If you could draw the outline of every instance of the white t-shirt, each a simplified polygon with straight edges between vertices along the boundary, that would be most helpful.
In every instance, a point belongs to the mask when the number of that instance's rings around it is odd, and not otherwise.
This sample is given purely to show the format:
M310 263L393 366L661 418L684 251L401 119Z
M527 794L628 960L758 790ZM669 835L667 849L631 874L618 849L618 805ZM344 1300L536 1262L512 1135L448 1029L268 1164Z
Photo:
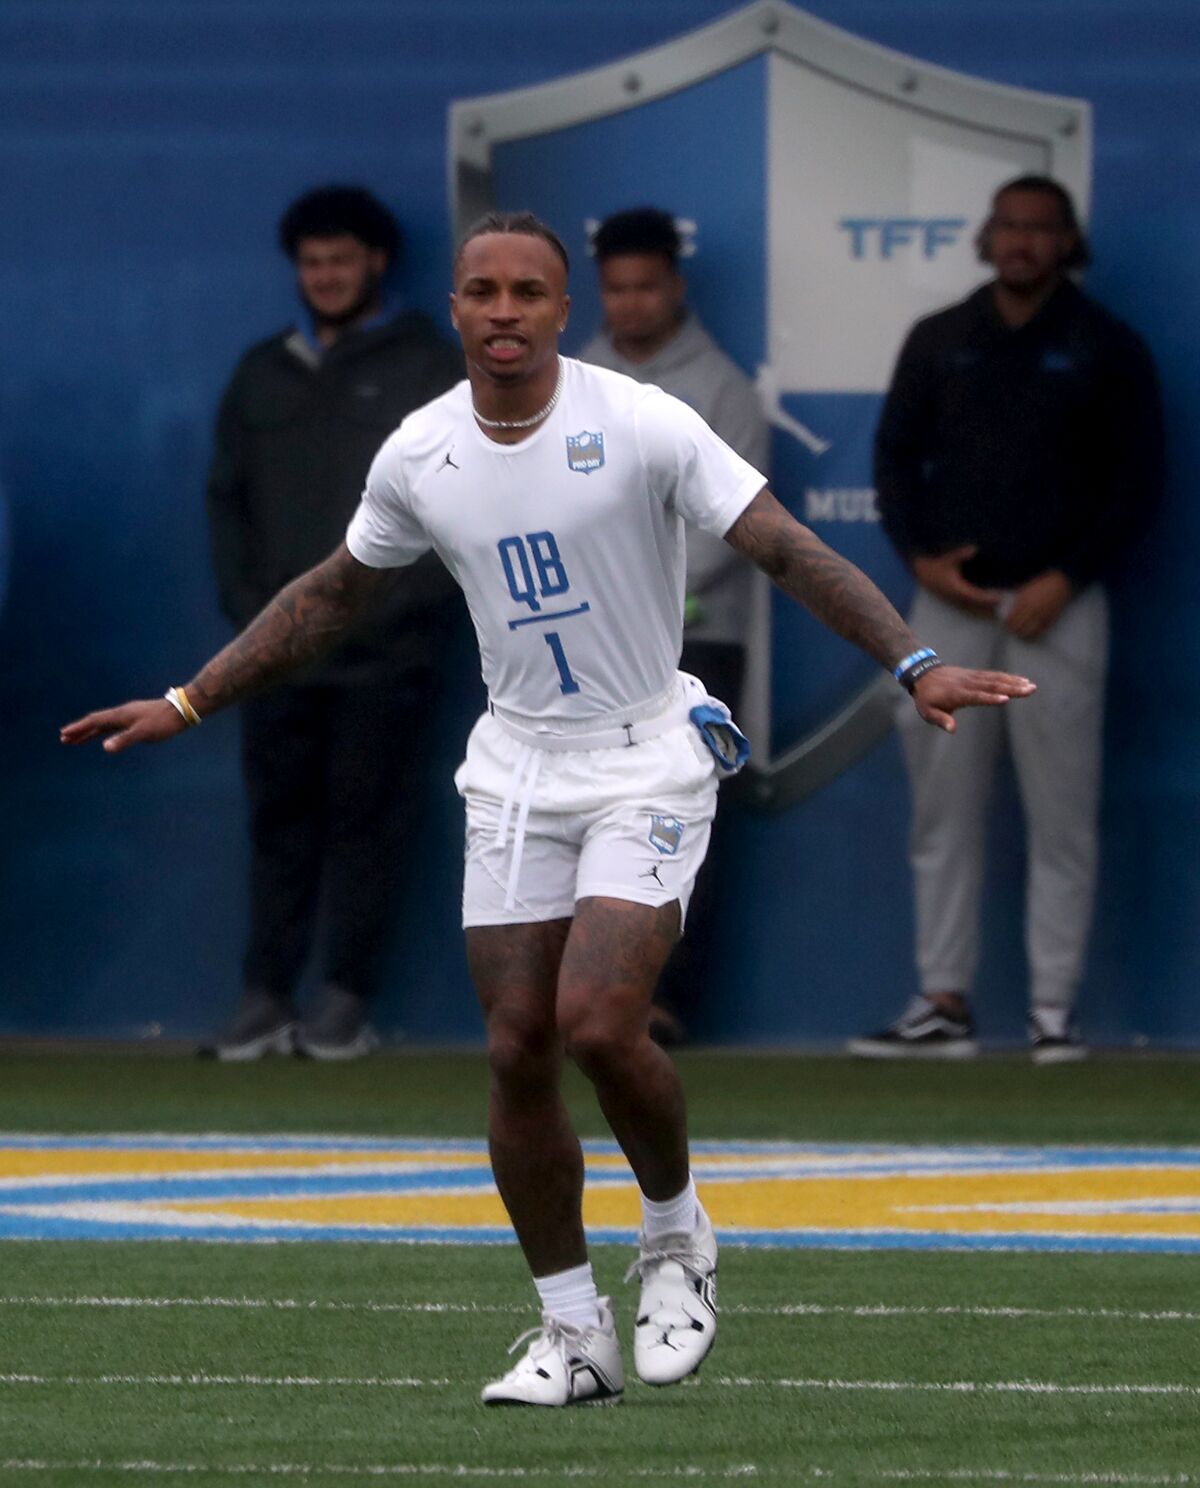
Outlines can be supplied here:
M763 476L714 435L702 419L678 399L619 374L563 358L563 392L553 414L520 443L505 446L487 438L474 419L467 381L408 416L377 454L346 539L351 555L372 568L403 566L433 548L463 589L476 630L485 685L497 706L550 725L618 712L663 693L673 678L681 650L685 570L683 518L721 537L766 483Z

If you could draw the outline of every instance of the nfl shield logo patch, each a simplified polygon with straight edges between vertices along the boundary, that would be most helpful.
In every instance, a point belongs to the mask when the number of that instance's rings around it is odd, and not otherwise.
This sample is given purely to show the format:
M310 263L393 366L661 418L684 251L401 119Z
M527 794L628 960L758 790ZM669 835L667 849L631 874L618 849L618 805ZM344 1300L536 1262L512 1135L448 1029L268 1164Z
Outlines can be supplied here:
M603 432L583 431L574 436L567 436L566 441L568 465L571 470L588 474L601 468L605 464Z
M648 841L663 855L674 855L678 849L686 825L675 818L652 814Z

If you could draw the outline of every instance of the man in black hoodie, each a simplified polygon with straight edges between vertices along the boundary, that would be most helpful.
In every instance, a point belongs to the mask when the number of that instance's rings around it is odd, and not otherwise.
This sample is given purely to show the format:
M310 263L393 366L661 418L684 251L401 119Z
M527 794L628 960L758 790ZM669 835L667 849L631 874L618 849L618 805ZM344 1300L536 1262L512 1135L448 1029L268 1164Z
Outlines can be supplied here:
M1048 176L1022 176L999 188L976 245L995 277L965 300L916 324L901 351L876 438L876 482L883 526L919 584L910 624L928 643L972 666L1015 670L1038 683L1038 697L1027 707L964 720L952 750L900 723L913 794L912 862L916 889L917 953L921 992L892 1026L849 1047L867 1057L964 1057L977 1052L968 1000L977 957L989 781L999 749L1007 741L1015 764L1028 832L1027 927L1030 1045L1035 1063L1080 1059L1085 1052L1072 1017L1092 917L1108 623L1104 587L1150 520L1163 480L1163 432L1157 382L1149 352L1133 331L1076 288L1068 273L1089 260L1070 194Z
M224 1060L248 1060L296 1049L315 1058L344 1059L368 1053L378 1041L367 1016L386 956L401 851L422 793L422 747L434 701L439 647L460 599L441 562L431 557L403 573L371 615L329 659L243 709L242 757L252 844L249 939L244 959L244 1000L209 1051ZM400 246L399 226L386 207L359 187L331 186L308 193L289 206L279 226L280 244L294 266L304 313L298 326L255 345L241 358L221 403L207 493L212 549L223 614L240 630L285 583L313 566L341 541L378 447L407 414L462 378L462 359L420 312L388 306L384 287ZM292 996L311 952L320 907L325 913L322 985L316 1006L298 1023Z

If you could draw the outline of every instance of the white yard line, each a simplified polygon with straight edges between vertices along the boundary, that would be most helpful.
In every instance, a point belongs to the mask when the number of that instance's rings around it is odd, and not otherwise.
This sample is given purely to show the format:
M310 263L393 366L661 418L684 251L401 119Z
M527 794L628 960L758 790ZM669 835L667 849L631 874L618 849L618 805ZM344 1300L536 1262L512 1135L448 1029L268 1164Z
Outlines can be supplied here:
M516 1304L459 1303L444 1301L418 1302L393 1302L378 1300L347 1301L316 1299L211 1296L181 1297L0 1295L0 1307L60 1308L203 1309L357 1312L411 1314L522 1314L533 1309ZM1012 1320L1073 1319L1128 1322L1200 1322L1200 1311L1072 1307L1048 1308L954 1305L930 1306L925 1305L782 1303L773 1306L738 1304L721 1309L726 1316L843 1316L865 1318L947 1317L956 1316Z
M410 1463L353 1465L286 1463L240 1463L225 1465L196 1462L117 1461L107 1460L52 1461L36 1459L0 1460L0 1472L86 1472L187 1475L286 1477L313 1477L336 1476L379 1478L449 1477L462 1480L583 1480L612 1475L608 1468L583 1465L567 1465L559 1467L515 1467L507 1468L448 1463ZM660 1481L727 1481L759 1477L763 1471L751 1463L727 1468L708 1468L696 1465L682 1465L671 1468L628 1468L621 1470L624 1479Z
M1047 1472L994 1469L966 1469L926 1470L899 1469L879 1471L880 1479L897 1482L917 1482L940 1481L1022 1483L1053 1485L1119 1485L1124 1488L1157 1488L1161 1485L1188 1485L1200 1483L1200 1479L1190 1474L1149 1474L1110 1472L1101 1470L1089 1472Z
M1082 1383L1028 1380L1018 1381L972 1381L860 1380L805 1378L769 1378L740 1376L710 1378L708 1384L729 1388L779 1388L803 1391L854 1392L924 1392L976 1394L1128 1396L1200 1396L1200 1384L1184 1383Z
M232 1297L18 1296L0 1296L0 1306L63 1308L193 1309L270 1310L313 1312L320 1311L416 1314L430 1313L435 1314L457 1313L470 1314L500 1313L518 1315L535 1309L514 1304L490 1304L441 1302L413 1303L373 1301L342 1301L318 1299Z
M1200 1312L1176 1310L1150 1310L1073 1307L1047 1308L957 1305L936 1306L875 1304L839 1305L796 1303L770 1307L734 1306L723 1311L759 1315L852 1316L861 1318L882 1317L963 1316L1002 1319L1060 1319L1071 1318L1091 1320L1174 1322L1200 1322Z
M335 1388L371 1388L400 1389L444 1387L454 1383L447 1378L379 1377L345 1377L238 1375L215 1375L202 1372L183 1374L144 1375L122 1374L80 1375L45 1375L29 1373L0 1373L0 1385L67 1386L89 1387L95 1385L186 1387L201 1386Z
M976 1394L1048 1396L1153 1396L1200 1397L1200 1384L1173 1382L1146 1383L1130 1382L1099 1383L1026 1380L1004 1381L808 1378L774 1378L743 1376L709 1377L709 1385L730 1389L784 1389L793 1391ZM0 1373L0 1386L91 1387L97 1385L182 1388L220 1386L224 1387L410 1389L447 1387L456 1382L447 1378L236 1375L219 1375L198 1371L181 1374L145 1374L47 1375L31 1373Z

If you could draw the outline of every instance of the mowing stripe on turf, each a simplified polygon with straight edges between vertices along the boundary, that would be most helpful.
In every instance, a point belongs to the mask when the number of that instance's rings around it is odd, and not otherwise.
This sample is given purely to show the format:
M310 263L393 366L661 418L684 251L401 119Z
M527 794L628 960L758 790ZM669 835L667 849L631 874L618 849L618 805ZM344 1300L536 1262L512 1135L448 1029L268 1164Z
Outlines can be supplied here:
M0 1459L0 1472L135 1472L140 1474L250 1476L451 1477L459 1479L524 1480L545 1478L584 1480L607 1474L607 1468L577 1465L504 1468L445 1463L411 1463L359 1465L280 1463L238 1463L221 1465L199 1462L112 1461L100 1459L76 1461ZM1112 1485L1116 1488L1187 1488L1200 1480L1191 1474L1148 1474L1107 1471L1048 1472L995 1469L871 1469L877 1479L896 1482L962 1481L967 1482L1010 1482L1055 1485ZM834 1481L848 1474L814 1466L777 1469L748 1464L713 1469L690 1464L667 1468L624 1468L621 1473L628 1479L690 1481L785 1477L789 1480Z
M518 1304L427 1302L344 1301L316 1299L233 1297L15 1296L0 1296L0 1306L61 1308L166 1309L205 1309L356 1312L391 1314L525 1314L531 1308ZM1046 1320L1073 1319L1126 1322L1200 1322L1200 1312L1078 1307L1042 1308L1007 1306L782 1303L775 1306L736 1304L720 1309L725 1316L840 1316L864 1318L892 1318L957 1316L1011 1320Z
M1200 1383L1077 1383L1029 1380L1009 1381L973 1381L865 1380L723 1376L707 1378L705 1384L723 1389L774 1388L799 1391L982 1394L1049 1396L1169 1396L1200 1397ZM174 1375L44 1375L28 1373L0 1373L0 1386L90 1387L100 1385L147 1387L351 1388L414 1389L449 1386L457 1382L446 1378L226 1375L196 1372ZM687 1388L698 1389L700 1381L687 1381Z

